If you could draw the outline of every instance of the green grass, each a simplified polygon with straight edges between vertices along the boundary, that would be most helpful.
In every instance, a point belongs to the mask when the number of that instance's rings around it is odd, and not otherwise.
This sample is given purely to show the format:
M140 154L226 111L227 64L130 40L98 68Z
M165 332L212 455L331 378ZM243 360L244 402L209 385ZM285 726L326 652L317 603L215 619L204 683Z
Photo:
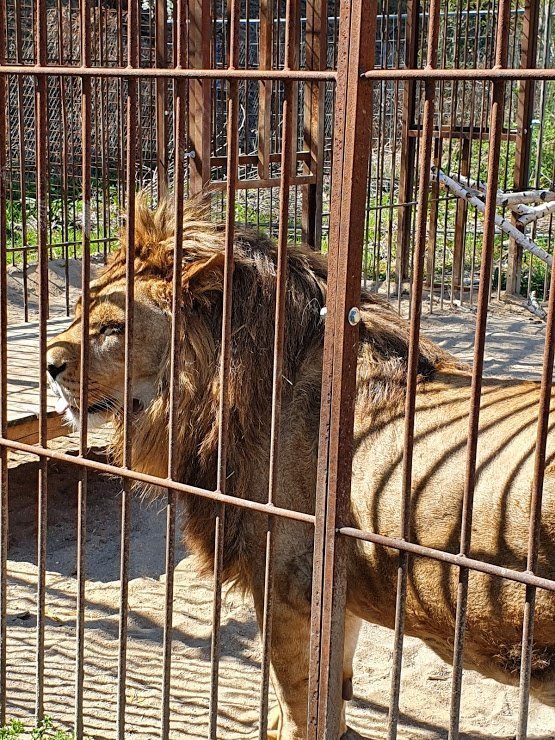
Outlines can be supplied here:
M24 723L18 720L14 720L0 728L0 740L74 740L75 736L73 732L68 732L54 727L52 719L46 715L43 720L31 727L25 726Z

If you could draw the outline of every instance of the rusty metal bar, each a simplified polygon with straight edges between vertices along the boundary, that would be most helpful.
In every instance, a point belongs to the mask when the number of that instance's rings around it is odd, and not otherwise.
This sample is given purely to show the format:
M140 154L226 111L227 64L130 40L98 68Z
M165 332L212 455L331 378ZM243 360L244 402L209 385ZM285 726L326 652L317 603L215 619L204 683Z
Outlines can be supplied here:
M203 71L203 75L190 75L189 92L189 128L190 148L195 154L189 163L190 193L194 194L201 191L210 180L211 126L212 100L212 87L210 81L211 76L227 79L229 75L239 74L244 70L211 70L211 45L212 31L211 27L212 13L212 0L188 0L189 24L188 38L189 48L189 62L195 68ZM192 70L171 70L184 74ZM225 73L225 77L219 73Z
M287 247L289 231L289 210L291 181L294 171L292 162L296 148L296 124L297 106L295 102L297 91L293 81L284 82L284 92L282 112L281 165L281 179L279 195L279 217L273 368L268 501L268 506L274 505L278 488L279 466L279 451L281 435L281 406L283 379L283 361L285 334L285 310L287 275ZM273 561L274 541L274 517L269 515L266 533L264 595L262 622L262 646L263 650L259 723L259 740L267 738L268 702L272 632L273 587L274 579ZM288 71L298 67L298 27L300 23L299 14L299 0L287 0L285 10L285 52L284 69Z
M312 739L337 737L339 733L346 583L344 541L335 535L348 511L350 490L358 332L356 319L348 322L348 314L360 299L360 273L362 258L365 198L372 115L372 85L361 80L360 69L374 63L377 4L366 0L341 3L340 36L338 55L338 81L335 112L333 189L330 210L336 216L331 224L326 327L323 364L319 452L316 497L316 516L311 619L308 737Z
M408 276L411 234L412 210L410 203L413 198L414 180L415 172L416 142L408 135L415 123L416 101L416 82L403 75L403 103L401 149L401 162L405 164L401 167L399 183L399 201L405 205L398 211L398 238L396 260L396 273L398 285ZM404 72L417 67L418 61L418 35L420 11L420 0L407 0L406 55Z
M532 121L534 110L535 78L521 82L519 89L516 126L517 130L517 138L515 154L513 186L516 191L524 190L528 187L530 174L530 164L532 144ZM521 66L527 68L535 68L537 59L538 36L540 12L540 0L526 0L521 38ZM513 294L518 294L520 290L523 250L511 237L509 242L507 272L506 291ZM513 216L513 224L523 230Z
M313 249L320 250L322 234L322 209L324 166L325 106L325 82L309 84L305 86L304 137L310 158L308 166L309 172L316 177L314 182L303 189L302 236L304 242ZM324 71L327 67L328 0L308 0L306 7L306 41L305 45L306 69Z
M220 378L220 392L218 422L217 488L225 495L227 484L227 463L229 436L229 416L230 412L229 383L231 368L231 334L233 301L232 297L235 221L236 181L238 177L238 160L239 144L238 140L239 82L235 79L229 81L227 105L227 143L225 245L225 261L224 265ZM209 717L209 739L217 740L217 727L220 653L221 647L220 635L222 596L222 578L225 536L226 509L224 504L219 505L215 519L214 570L214 590L212 614L211 671ZM228 69L237 69L239 65L240 30L239 26L241 6L239 0L229 0L229 49Z
M18 77L17 82L18 93L17 112L18 116L19 176L21 207L21 217L22 241L24 245L27 241L27 224L26 169L25 133L24 116L24 78ZM20 0L14 0L16 55L16 63L22 64L22 45ZM29 318L28 301L28 294L27 253L23 251L22 258L24 309L24 321L27 322Z
M175 480L178 475L178 460L177 451L179 435L178 417L179 389L178 375L179 371L183 328L182 313L183 224L185 177L185 161L187 102L186 80L177 80L175 87L174 114L175 120L174 221L175 236L173 250L172 321L171 335L168 458L168 479ZM166 580L164 614L161 722L161 739L168 740L170 731L171 659L172 650L176 520L176 491L167 487L166 500L166 541L165 568ZM186 39L185 4L182 0L174 6L175 20L177 27L175 55L176 66L183 66L186 58ZM160 172L159 168L159 197L164 197L160 187Z
M35 97L35 107L37 118L36 140L37 188L37 233L39 273L39 440L41 447L47 447L46 387L46 358L47 336L46 324L48 316L48 200L49 188L47 167L48 151L48 90L46 77L42 76L36 80ZM37 595L36 670L36 687L35 710L36 720L40 721L43 717L44 688L45 612L46 588L45 584L46 560L48 471L46 458L42 458L39 470L38 483L38 513L37 552L38 556ZM37 0L35 19L35 51L38 64L47 64L47 27L46 0Z
M166 105L167 107L167 81L163 79L156 79L156 139L158 196L161 200L167 195L168 187L168 130ZM167 66L167 0L156 0L155 32L156 58L156 68L163 68ZM179 18L177 28L180 34L180 21L185 25L185 19Z
M416 406L417 370L419 355L420 325L422 309L422 296L427 236L427 210L429 193L436 84L432 78L426 81L422 120L422 140L419 163L418 199L411 295L411 306L405 411L401 505L401 539L410 540L410 530L413 450L414 446L414 421ZM396 608L393 664L388 722L388 737L392 740L396 737L399 714L399 702L408 572L408 553L400 551L399 557ZM427 70L436 67L439 36L440 0L431 0L429 7Z
M555 349L555 269L551 273L547 327L544 347L537 433L536 442L534 472L530 505L530 515L527 562L527 571L534 572L538 563L540 540L541 520L547 436L549 428L550 407L553 381L553 368ZM520 682L519 711L516 740L526 740L527 731L533 640L536 593L536 587L528 583L526 593L524 609Z
M0 446L41 457L88 468L111 475L115 475L130 481L135 481L158 487L168 488L182 494L188 494L266 514L271 513L283 518L306 523L313 524L315 520L315 516L293 510L275 506L269 507L267 503L261 503L247 499L239 499L230 495L225 495L217 490L212 491L166 479L132 470L86 459L80 459L53 449L28 444L2 437L0 441Z
M7 168L7 137L6 116L2 114L0 118L0 433L4 438L7 434L7 325L8 321L7 304L7 249L6 198L6 180L4 173ZM0 727L6 723L7 682L6 677L7 655L7 561L8 539L8 482L7 449L3 445L0 449ZM7 109L8 95L7 86L8 80L5 75L0 75L0 112ZM5 36L3 31L0 35L0 65L5 62L6 53ZM6 5L0 2L0 29L6 28Z
M270 188L278 188L280 184L280 178L276 177L265 180L256 179L250 180L238 180L236 184L236 189L241 190ZM299 176L290 178L290 182L291 186L296 185L309 185L314 183L315 177L311 175L304 176L299 174ZM226 185L226 181L212 181L207 189L214 191L220 191L225 190Z
M132 376L134 351L133 344L134 317L135 201L136 158L137 152L138 82L136 78L127 78L126 115L127 158L126 165L126 256L125 337L125 373L123 421L124 425L123 454L123 468L132 469L132 421L133 409ZM129 544L131 509L131 486L129 480L124 480L122 496L121 523L120 596L120 614L118 639L117 740L124 740L125 736L127 653L128 613ZM128 14L128 61L130 66L139 64L139 32L140 14L138 0L130 0Z
M175 78L184 77L190 79L235 79L315 81L337 81L336 70L298 70L290 71L277 69L269 70L247 69L243 68L236 70L202 68L174 69L176 68L161 69L142 67L96 67L41 65L24 65L20 66L5 64L0 66L0 74L47 76L85 76L113 78ZM443 68L429 69L425 68L407 69L403 68L371 69L361 73L361 77L374 80L424 80L428 79L443 80L493 80L497 79L510 80L555 80L555 67L529 69L505 67L506 68L492 68Z
M460 554L465 557L470 550L473 500L476 477L476 460L487 315L492 266L495 228L496 194L498 185L499 163L503 118L504 91L505 87L503 77L493 82L490 122L490 139L488 155L488 166L486 204L477 312L472 377L467 450L460 542ZM457 740L459 736L460 701L461 697L464 641L468 595L468 569L460 568L457 601L453 666L453 676L449 730L449 740ZM500 0L498 12L495 53L496 68L502 69L507 64L508 50L508 37L506 32L510 15L510 0Z
M258 174L260 179L264 180L270 177L271 133L272 89L271 81L259 82L258 150ZM272 66L273 15L272 10L273 5L272 0L260 0L259 19L259 71L266 70L271 70Z
M540 577L529 571L518 571L458 554L432 548L405 540L369 532L350 527L339 527L338 534L350 537L406 552L421 557L425 557L454 566L463 567L489 575L546 590L555 592L555 580Z
M177 69L173 68L161 69L145 67L85 67L78 65L72 66L50 65L24 65L20 66L3 63L0 67L0 74L47 76L72 76L81 77L85 76L111 78L134 78L185 78L193 80L220 79L281 80L310 81L336 81L336 74L334 70L315 71L307 70L290 70L276 69L266 70L241 68L233 70L227 69L214 69L207 66L196 68ZM519 79L518 74L514 74L514 79ZM516 73L523 70L511 70ZM454 70L446 70L447 74Z
M91 140L92 94L90 78L83 78L82 83L81 109L82 179L83 221L81 272L82 303L80 371L80 404L79 453L81 457L85 456L88 448L88 416L85 410L89 407L88 396L90 277L91 186ZM77 496L77 605L76 630L75 718L74 722L76 739L80 740L83 735L83 708L85 613L85 587L86 567L85 556L87 504L87 470L80 467ZM90 13L91 9L90 0L80 0L80 26L81 58L86 66L90 63L91 44Z

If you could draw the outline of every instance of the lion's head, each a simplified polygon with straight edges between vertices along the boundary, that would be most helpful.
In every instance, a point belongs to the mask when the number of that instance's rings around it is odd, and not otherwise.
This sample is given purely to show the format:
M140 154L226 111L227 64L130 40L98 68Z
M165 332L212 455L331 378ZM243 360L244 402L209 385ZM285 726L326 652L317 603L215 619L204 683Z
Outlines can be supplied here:
M184 205L181 334L177 376L181 472L184 476L189 463L206 470L217 439L217 422L225 235L222 226L211 220L206 199L192 199ZM141 196L136 203L134 238L134 284L132 334L133 465L138 470L166 477L167 466L174 243L174 223L167 203L152 211ZM238 229L235 236L234 255L232 345L232 376L229 390L232 409L231 432L245 439L255 426L259 430L268 414L267 402L271 395L276 274L276 250L270 240L254 230ZM126 314L126 240L124 236L102 275L91 283L88 330L88 422L91 427L112 418L116 428L114 451L116 461L122 457L122 416L125 392ZM294 332L287 332L284 371L289 380L296 375L310 346L322 346L323 320L319 313L325 301L325 264L319 255L297 248L290 253L287 304L288 314L296 319ZM47 361L51 386L58 399L56 409L72 424L79 425L83 319L81 299L77 304L73 324L49 343Z

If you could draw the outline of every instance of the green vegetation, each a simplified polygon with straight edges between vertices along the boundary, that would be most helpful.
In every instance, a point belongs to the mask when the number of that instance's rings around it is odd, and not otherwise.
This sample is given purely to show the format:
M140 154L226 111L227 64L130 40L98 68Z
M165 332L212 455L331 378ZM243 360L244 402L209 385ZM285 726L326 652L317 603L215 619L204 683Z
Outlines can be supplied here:
M64 730L54 728L53 723L50 717L46 717L33 727L26 727L20 720L13 720L8 724L0 728L0 740L74 740L75 736L73 732L68 732Z

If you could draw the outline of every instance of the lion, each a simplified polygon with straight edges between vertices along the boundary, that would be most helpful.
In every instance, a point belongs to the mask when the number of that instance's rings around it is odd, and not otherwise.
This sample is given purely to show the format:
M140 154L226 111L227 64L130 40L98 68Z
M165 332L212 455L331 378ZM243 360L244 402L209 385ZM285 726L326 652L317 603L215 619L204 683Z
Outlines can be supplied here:
M167 202L152 210L138 198L132 247L123 239L102 275L91 283L89 320L88 424L114 419L113 457L116 464L122 464L124 443L122 414L125 376L125 266L127 249L134 249L134 320L132 361L133 469L163 478L167 477L174 222ZM184 205L180 354L177 372L177 480L207 489L216 489L225 228L211 219L205 202L193 198ZM364 293L361 302L351 499L346 525L396 538L400 534L404 409L409 325L379 297ZM238 228L235 233L229 392L230 411L226 492L236 497L266 503L268 492L277 249L269 238L254 230ZM484 378L470 557L525 571L539 394L537 382ZM459 550L471 380L470 368L422 336L419 349L410 535L412 542L453 553ZM325 258L305 248L288 248L281 432L276 506L314 513L327 275ZM268 729L268 737L293 740L306 738L313 538L312 525L276 517L271 670L280 712ZM518 683L525 586L474 571L470 572L464 665L506 684ZM343 691L332 699L343 704L350 697L353 655L361 619L390 628L394 626L398 552L347 537L347 582ZM447 662L452 659L459 568L435 560L412 556L409 561L405 633L420 638ZM223 577L252 594L259 624L263 611L267 515L228 505L223 550ZM57 410L79 425L81 308L79 300L72 325L49 343L47 362L51 384L58 397ZM537 590L531 690L542 701L555 706L555 592ZM213 572L216 503L204 497L183 495L183 537L188 548L198 556L200 571ZM555 578L555 473L552 426L549 432L537 576Z

